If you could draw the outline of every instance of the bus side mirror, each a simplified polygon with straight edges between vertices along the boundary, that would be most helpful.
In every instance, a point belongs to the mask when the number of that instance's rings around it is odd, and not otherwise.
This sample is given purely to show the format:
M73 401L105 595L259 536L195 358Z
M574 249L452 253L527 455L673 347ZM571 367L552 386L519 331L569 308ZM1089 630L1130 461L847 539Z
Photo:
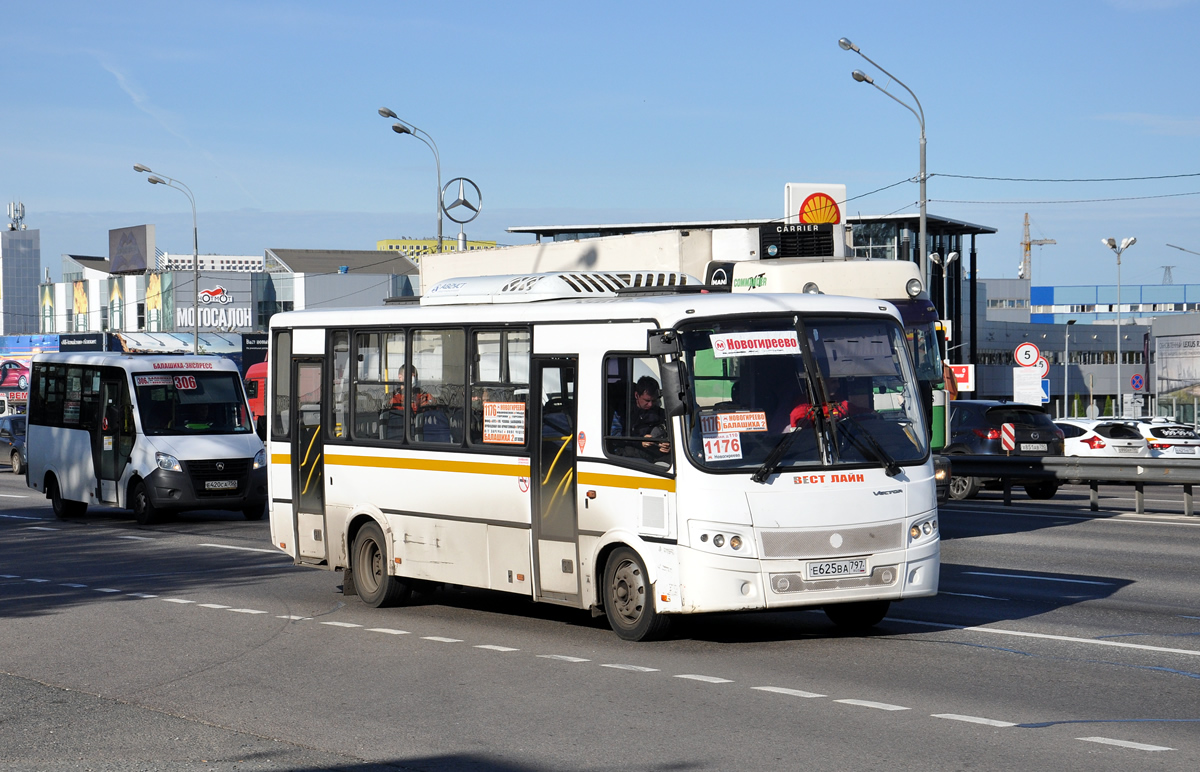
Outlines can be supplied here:
M686 393L682 383L680 363L677 359L669 362L662 362L660 366L660 374L662 381L663 406L665 414L669 417L684 415L688 412Z

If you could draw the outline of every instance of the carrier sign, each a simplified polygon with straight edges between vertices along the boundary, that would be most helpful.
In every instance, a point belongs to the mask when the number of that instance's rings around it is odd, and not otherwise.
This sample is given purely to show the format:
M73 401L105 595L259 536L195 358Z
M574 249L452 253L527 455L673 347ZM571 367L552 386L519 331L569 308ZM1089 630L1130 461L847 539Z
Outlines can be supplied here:
M800 354L797 335L793 329L789 331L711 334L710 339L713 349L713 353L716 358L727 358L737 356Z

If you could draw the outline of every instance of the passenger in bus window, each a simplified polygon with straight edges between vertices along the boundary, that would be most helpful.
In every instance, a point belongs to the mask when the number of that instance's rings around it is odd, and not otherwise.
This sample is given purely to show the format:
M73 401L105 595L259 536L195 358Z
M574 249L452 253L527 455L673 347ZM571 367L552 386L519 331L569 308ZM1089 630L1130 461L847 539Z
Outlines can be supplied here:
M655 442L627 443L622 450L622 455L653 461L662 460L670 451L666 418L664 410L660 405L661 392L658 382L652 377L647 375L638 379L633 390L634 402L628 435L630 437L642 437L661 441ZM619 426L615 426L614 434L620 434Z
M413 386L413 398L411 402L411 410L415 411L432 403L433 399L429 393L422 391L418 384L416 368L406 364L399 368L399 380L391 400L391 409L401 411L405 410L406 396L406 384L408 383L410 373Z

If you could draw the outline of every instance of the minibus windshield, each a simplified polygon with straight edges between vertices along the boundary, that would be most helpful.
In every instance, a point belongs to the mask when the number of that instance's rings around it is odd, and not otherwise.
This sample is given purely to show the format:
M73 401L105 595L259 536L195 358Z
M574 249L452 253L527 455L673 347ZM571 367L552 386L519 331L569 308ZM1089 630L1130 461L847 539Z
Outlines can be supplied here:
M144 432L148 435L186 435L248 433L253 431L248 416L239 377L235 372L206 372L190 370L175 374L151 373L133 374L138 408Z
M759 481L780 468L797 466L876 465L895 475L901 465L923 462L928 452L927 435L904 331L895 321L887 318L817 317L785 317L700 321L679 330L694 402L689 412L687 453L704 470L751 471Z

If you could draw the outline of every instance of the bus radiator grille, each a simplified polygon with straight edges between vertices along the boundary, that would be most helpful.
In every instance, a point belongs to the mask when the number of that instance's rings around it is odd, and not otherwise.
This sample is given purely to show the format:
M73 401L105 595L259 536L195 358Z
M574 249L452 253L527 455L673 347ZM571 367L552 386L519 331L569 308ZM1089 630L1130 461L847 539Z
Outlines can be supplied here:
M886 523L833 529L765 529L760 531L762 553L765 558L778 559L794 559L836 557L848 555L864 555L901 549L904 545L903 522Z
M183 462L191 480L195 494L199 498L226 497L238 494L245 490L246 480L252 459L239 459L188 461ZM237 481L237 488L210 490L206 488L205 482L217 480L225 481L232 480ZM217 469L218 465L222 465L224 469Z

